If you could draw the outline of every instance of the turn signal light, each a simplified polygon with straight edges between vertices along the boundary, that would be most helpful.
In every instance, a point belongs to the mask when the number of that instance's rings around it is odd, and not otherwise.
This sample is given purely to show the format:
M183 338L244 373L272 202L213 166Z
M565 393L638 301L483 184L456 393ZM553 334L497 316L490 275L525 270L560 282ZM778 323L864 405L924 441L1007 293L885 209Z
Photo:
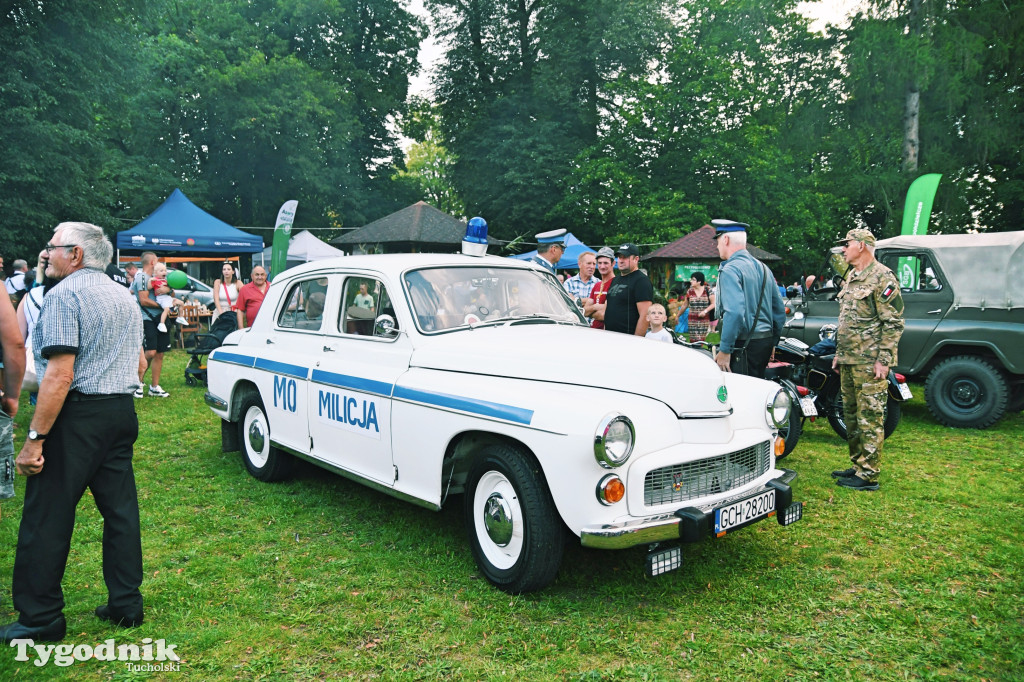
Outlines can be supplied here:
M597 489L597 495L600 502L605 505L611 505L620 501L624 498L625 488L623 481L616 474L609 474L602 478Z
M776 437L774 445L774 453L777 458L783 454L785 450L785 440L780 436Z

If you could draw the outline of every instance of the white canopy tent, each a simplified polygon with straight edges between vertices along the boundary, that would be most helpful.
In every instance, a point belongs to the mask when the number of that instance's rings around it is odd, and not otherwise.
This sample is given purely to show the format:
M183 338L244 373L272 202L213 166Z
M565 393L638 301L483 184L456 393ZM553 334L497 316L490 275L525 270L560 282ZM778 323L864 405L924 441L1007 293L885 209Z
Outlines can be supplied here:
M337 257L344 256L345 252L326 243L315 236L309 230L303 230L290 237L287 255L287 267L290 268L303 263ZM268 247L263 250L263 267L268 267L272 257L272 247Z

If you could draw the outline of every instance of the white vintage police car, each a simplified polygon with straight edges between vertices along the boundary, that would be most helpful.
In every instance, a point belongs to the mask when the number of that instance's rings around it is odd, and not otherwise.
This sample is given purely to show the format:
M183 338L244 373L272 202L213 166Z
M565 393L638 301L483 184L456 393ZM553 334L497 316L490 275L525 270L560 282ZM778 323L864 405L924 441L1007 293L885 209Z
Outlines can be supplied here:
M721 536L772 515L784 526L802 517L802 503L792 501L793 472L774 466L783 446L776 432L789 416L790 401L776 383L722 373L708 356L687 348L587 328L579 310L554 277L529 264L491 256L410 254L344 257L295 267L275 279L253 328L233 333L209 358L207 403L221 419L224 451L240 449L247 471L262 481L281 479L296 456L392 495L435 510L462 492L473 555L486 578L509 593L541 589L556 577L567 527L587 547L612 549L649 544L648 571L656 575L681 565L680 543Z

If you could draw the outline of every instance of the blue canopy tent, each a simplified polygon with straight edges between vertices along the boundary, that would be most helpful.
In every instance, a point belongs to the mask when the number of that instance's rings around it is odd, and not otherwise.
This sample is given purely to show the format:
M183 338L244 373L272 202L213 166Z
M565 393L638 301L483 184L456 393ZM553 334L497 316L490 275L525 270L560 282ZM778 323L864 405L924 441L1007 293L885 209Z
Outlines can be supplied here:
M261 252L264 247L262 238L242 231L216 218L194 205L177 187L173 192L153 213L130 229L119 232L116 236L117 250L167 252L203 254L232 254Z
M578 269L578 257L583 253L596 253L596 250L585 245L570 232L565 237L566 248L560 260L556 265L556 269ZM513 258L521 260L529 260L538 252L534 250L530 252L511 256Z

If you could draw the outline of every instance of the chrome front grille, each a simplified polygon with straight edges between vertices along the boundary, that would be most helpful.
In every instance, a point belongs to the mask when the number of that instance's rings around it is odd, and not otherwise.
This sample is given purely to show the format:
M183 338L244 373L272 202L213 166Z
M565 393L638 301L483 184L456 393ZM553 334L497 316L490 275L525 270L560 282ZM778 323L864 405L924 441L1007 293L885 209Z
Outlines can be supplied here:
M771 442L766 441L739 451L652 470L646 474L644 484L644 506L655 506L680 502L723 493L751 482L769 470Z

